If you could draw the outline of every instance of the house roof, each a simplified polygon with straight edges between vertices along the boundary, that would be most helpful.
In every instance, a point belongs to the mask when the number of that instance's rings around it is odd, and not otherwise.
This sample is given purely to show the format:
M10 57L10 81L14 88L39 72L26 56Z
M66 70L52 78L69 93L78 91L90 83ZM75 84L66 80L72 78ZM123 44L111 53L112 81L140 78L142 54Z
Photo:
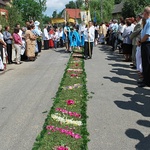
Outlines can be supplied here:
M0 0L0 5L6 6L6 3L2 0Z
M80 9L66 9L66 11L70 18L76 19L74 18L78 19L81 18L80 13Z
M119 3L121 4L116 4L114 7L114 9L112 13L112 14L121 13L123 8L124 2Z

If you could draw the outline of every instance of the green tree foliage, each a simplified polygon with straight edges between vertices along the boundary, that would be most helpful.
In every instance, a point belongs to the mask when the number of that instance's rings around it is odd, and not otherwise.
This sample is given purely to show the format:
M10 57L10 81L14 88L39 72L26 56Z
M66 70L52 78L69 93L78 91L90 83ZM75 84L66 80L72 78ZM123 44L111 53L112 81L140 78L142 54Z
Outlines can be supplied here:
M0 25L2 25L3 30L4 28L4 27L8 25L8 20L4 17L0 15Z
M74 1L69 1L69 3L65 5L67 7L65 8L70 8L74 9L77 8L81 8L83 3L83 0L78 0Z
M134 17L139 13L143 12L144 7L148 6L150 3L150 1L148 0L126 0L124 4L122 15L124 18L130 17Z
M58 13L57 10L54 10L52 14L52 18L61 18L63 13L64 9Z
M109 21L107 20L111 19L112 15L111 16L112 12L114 5L114 0L102 0L102 14L103 18L102 20L100 13L101 7L100 3L101 5L101 1L99 0L89 0L89 5L92 18L93 20L95 15L96 15L97 21L98 22L105 21ZM85 10L85 6L83 4L83 0L77 0L74 2L75 1L70 1L67 5L66 3L66 8L79 8Z
M89 7L90 5L90 10L92 18L93 19L96 13L97 22L99 23L103 21L109 21L112 17L112 11L114 7L114 0L108 0L110 1L106 0L103 0L102 2L102 6L101 5L100 0L93 0L89 2L91 3L90 4ZM100 12L100 11L102 7L102 19L101 17Z
M76 3L73 1L69 1L69 3L65 5L67 9L68 8L76 8Z
M77 8L81 8L83 4L83 0L76 0L76 6Z
M13 0L13 6L15 6L19 11L22 15L23 20L26 21L32 19L37 20L41 20L42 16L42 12L46 10L46 0Z
M47 23L51 21L51 18L49 16L45 15L42 17L43 23L44 24L49 24Z
M57 10L53 11L52 17L55 18L57 18L58 14L57 15Z
M114 3L117 4L121 3L123 1L121 0L115 0Z
M23 19L21 13L19 11L15 6L11 7L7 6L6 9L7 9L9 13L8 14L8 19L6 23L6 25L9 25L11 29L11 32L13 30L16 24L20 24L22 27L24 24Z

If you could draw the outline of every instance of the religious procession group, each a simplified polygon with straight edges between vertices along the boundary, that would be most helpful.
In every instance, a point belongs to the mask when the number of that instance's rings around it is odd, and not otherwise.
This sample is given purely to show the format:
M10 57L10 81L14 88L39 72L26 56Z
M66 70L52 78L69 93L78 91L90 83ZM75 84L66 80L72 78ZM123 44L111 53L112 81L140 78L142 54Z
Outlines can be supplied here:
M112 46L112 51L114 51L118 49L120 54L124 54L123 55L125 59L124 62L131 62L133 63L129 65L134 69L138 69L137 70L139 76L139 80L137 82L139 87L150 86L150 7L146 7L143 13L139 14L137 14L136 18L133 17L124 19L122 18L121 17L119 21L115 19L111 21L110 22L109 24L103 23L100 26L100 27L97 32L99 33L99 38L97 39L101 44L107 43L107 44Z
M41 51L42 45L42 32L40 28L39 27L40 23L37 21L34 22L32 19L30 22L26 22L26 27L22 27L22 29L19 24L16 24L16 26L14 28L13 34L10 33L10 27L8 26L6 26L4 31L2 33L2 26L0 26L0 71L4 71L6 68L7 64L11 64L14 63L18 65L22 64L21 63L21 60L34 61L37 57L38 53L42 52Z
M80 27L76 24L72 24L71 26L67 23L66 25L61 28L59 28L56 26L52 26L50 23L44 27L43 31L39 28L40 22L31 20L30 22L26 22L26 26L21 28L19 24L16 25L14 29L13 34L10 33L10 27L6 26L4 31L2 31L2 26L0 26L0 71L4 71L6 68L7 64L11 64L14 63L18 65L22 63L22 61L20 60L32 61L36 60L39 52L40 54L43 44L44 46L44 50L48 49L53 48L57 49L58 47L62 47L66 46L66 52L69 53L73 50L74 47L84 47L85 45L85 55L86 59L92 57L93 44L94 40L95 30L92 22L89 22L89 28L86 27L88 26L83 25ZM89 51L89 45L90 47L90 54Z
M134 17L128 18L120 18L120 20L115 20L117 19L112 20L108 23L103 23L99 25L95 24L91 21L86 26L84 23L79 25L77 24L70 25L67 23L64 28L61 29L61 34L59 34L60 32L56 29L53 34L52 30L54 29L51 26L50 29L51 35L55 35L57 36L53 38L52 37L47 35L49 35L47 29L49 29L45 27L45 42L44 47L53 45L51 43L54 43L54 45L58 45L58 40L62 47L64 42L66 47L66 52L71 52L74 47L79 47L77 48L83 47L84 49L84 57L86 61L86 59L90 59L92 58L93 50L93 46L98 44L107 44L112 46L112 51L119 49L119 53L124 55L125 60L123 61L128 62L132 62L131 66L133 69L137 69L139 77L138 84L139 87L150 86L150 7L146 7L143 13L139 14L138 13L135 19ZM54 40L53 42L52 42L52 38Z
M92 58L92 54L95 37L95 29L91 20L88 24L89 25L85 25L84 23L79 25L75 23L66 23L66 25L62 28L58 28L50 24L44 28L44 49L54 48L66 46L66 53L71 53L74 47L81 49L79 48L84 47L84 49L85 59Z
M139 76L138 86L142 87L146 86L150 86L150 7L146 7L144 10L144 13L138 14L136 18L135 17L123 19L121 17L119 21L115 19L107 23L103 23L99 25L94 24L91 20L86 26L84 23L80 24L80 25L76 23L72 24L66 23L66 25L61 28L59 28L50 24L44 27L43 33L39 27L40 23L36 21L31 20L30 22L26 22L26 27L21 28L18 23L14 29L14 33L12 34L8 31L11 29L7 25L4 32L2 32L2 26L0 26L0 70L4 70L7 63L10 64L12 63L21 64L21 58L26 59L29 61L34 61L39 53L41 52L42 44L44 40L44 50L51 48L66 47L66 52L68 53L72 52L73 48L77 47L80 49L82 46L84 49L84 59L91 59L93 52L93 46L99 44L97 43L111 45L113 51L119 48L119 52L123 54L125 58L125 61L129 62L131 61L133 62L132 67L133 69L137 69ZM14 48L12 51L12 43L14 43Z

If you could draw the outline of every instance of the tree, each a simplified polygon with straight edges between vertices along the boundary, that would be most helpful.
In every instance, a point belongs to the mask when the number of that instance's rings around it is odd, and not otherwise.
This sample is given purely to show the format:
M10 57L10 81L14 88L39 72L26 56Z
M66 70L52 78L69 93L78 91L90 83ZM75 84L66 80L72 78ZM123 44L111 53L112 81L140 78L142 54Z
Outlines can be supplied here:
M22 15L24 21L31 20L29 19L40 20L42 17L42 12L46 10L46 0L13 0L13 4L12 2L13 7L15 6L20 12Z
M135 13L133 7L134 9L134 4L132 3L125 2L124 5L122 12L122 16L125 18L131 17L135 17Z
M57 15L57 10L53 11L52 17L55 18L57 18L58 14Z
M83 0L76 0L75 2L73 1L69 1L69 3L65 5L67 7L65 8L70 8L74 9L77 8L81 8L83 3Z
M97 19L97 22L108 21L112 18L112 12L114 5L114 0L108 0L110 1L106 0L103 0L102 6L103 10L102 8L102 14L103 18L101 18L100 13L101 8L101 4L99 0L93 0L89 2L91 3L90 4L89 7L90 5L90 10L92 18L94 18L95 15Z
M11 7L7 6L6 8L8 11L9 12L8 15L7 25L9 25L11 30L11 32L14 28L16 24L20 24L22 27L24 24L22 16L19 11L15 6Z
M59 17L57 18L61 18L64 11L64 8L63 10L59 12L57 16Z
M69 1L69 3L65 5L67 9L68 8L72 8L75 9L76 7L76 3L73 1Z
M81 8L83 3L83 0L76 0L76 8Z
M122 12L122 16L125 18L130 17L134 17L138 14L143 12L144 7L149 6L149 0L141 0L143 1L139 0L126 0L124 4L123 11Z
M45 12L47 8L46 5L47 0L37 0L37 1L39 4L43 12Z
M50 22L51 18L49 16L45 15L42 17L43 24L48 24Z

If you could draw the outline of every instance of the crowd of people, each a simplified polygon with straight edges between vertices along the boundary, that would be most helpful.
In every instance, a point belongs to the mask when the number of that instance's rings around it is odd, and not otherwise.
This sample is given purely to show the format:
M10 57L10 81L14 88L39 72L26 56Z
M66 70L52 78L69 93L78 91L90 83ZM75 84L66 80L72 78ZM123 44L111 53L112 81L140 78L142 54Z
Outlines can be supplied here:
M76 23L66 23L66 25L61 28L55 27L55 26L53 27L50 23L49 25L44 27L44 49L54 48L61 47L65 46L66 47L66 51L64 52L68 53L72 52L73 48L78 47L76 48L84 47L85 49L85 59L91 58L92 56L93 45L95 36L95 29L91 20L88 25L86 25L83 23L79 25L75 22ZM89 51L89 46L90 48L90 54Z
M99 27L95 25L95 33L98 33L98 39L95 35L95 44L98 42L102 44L107 44L111 46L112 46L112 51L114 51L118 49L120 54L123 54L125 63L126 62L133 62L129 65L134 69L138 69L137 70L139 77L138 85L139 87L150 86L150 7L146 7L143 13L139 14L137 14L136 18L132 17L124 19L120 17L120 20L115 20L117 19L112 20L108 23L102 23Z
M4 33L2 30L2 26L0 26L0 70L4 70L7 63L10 64L12 63L21 64L21 59L26 59L29 61L34 61L39 53L41 52L42 46L42 41L44 44L44 51L51 48L66 47L65 53L69 53L72 52L73 48L84 48L84 56L85 60L92 58L93 50L93 46L99 44L107 44L112 46L112 51L119 50L119 53L123 54L126 62L132 62L131 66L133 69L137 69L140 80L138 83L140 87L150 86L150 7L146 7L143 13L137 15L135 19L134 17L123 19L125 18L120 18L120 20L114 19L107 23L102 23L99 25L95 24L91 21L88 22L88 24L83 23L79 24L75 23L66 23L63 27L59 27L49 24L44 26L43 33L39 26L41 24L37 21L26 22L26 27L20 28L19 23L15 26L13 34L10 33L10 27L6 25ZM14 49L12 48L14 45Z
M8 26L5 27L4 31L2 31L2 26L0 26L0 70L2 71L6 69L6 65L9 64L15 63L15 64L19 65L21 64L21 60L34 61L37 57L38 53L42 52L41 51L42 45L42 32L39 26L41 24L37 21L35 21L35 23L32 19L30 22L26 22L26 26L21 28L19 24L15 24L17 25L15 26L12 34L10 31L10 27Z
M4 71L6 68L7 64L15 64L20 65L22 62L22 60L31 61L35 61L43 46L44 51L45 50L53 48L57 49L59 47L66 47L66 53L71 53L73 49L73 48L77 47L78 48L84 47L85 60L86 59L91 59L92 57L93 48L95 36L95 29L93 25L93 23L94 22L90 21L87 26L85 23L80 24L80 25L75 22L76 23L66 23L64 26L60 27L54 26L49 23L48 25L45 25L43 30L40 29L40 22L31 20L30 22L26 22L26 26L21 28L19 24L16 24L16 25L13 30L12 34L9 26L4 27L4 32L2 26L0 26L0 71Z

